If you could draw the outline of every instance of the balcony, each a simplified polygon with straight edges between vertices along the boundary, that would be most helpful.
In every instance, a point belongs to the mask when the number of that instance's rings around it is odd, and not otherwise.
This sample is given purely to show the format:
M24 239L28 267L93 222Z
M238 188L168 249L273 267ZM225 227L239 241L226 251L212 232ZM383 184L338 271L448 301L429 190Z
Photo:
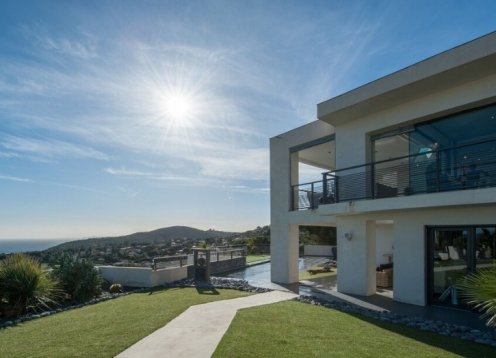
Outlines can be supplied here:
M491 187L496 187L496 139L492 138L478 142L446 148L426 148L419 153L366 164L323 173L322 180L295 185L291 187L293 201L291 211L315 209L320 205L351 201L398 197L430 193L444 192Z

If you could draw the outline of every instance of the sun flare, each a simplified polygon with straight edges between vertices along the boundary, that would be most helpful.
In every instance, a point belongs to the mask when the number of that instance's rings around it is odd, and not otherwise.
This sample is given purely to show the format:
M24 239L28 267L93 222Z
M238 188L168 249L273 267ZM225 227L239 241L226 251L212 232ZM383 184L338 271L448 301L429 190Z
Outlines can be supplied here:
M182 95L172 95L166 99L165 107L166 111L166 114L174 120L186 120L190 117L192 113L193 107L192 101L186 96Z

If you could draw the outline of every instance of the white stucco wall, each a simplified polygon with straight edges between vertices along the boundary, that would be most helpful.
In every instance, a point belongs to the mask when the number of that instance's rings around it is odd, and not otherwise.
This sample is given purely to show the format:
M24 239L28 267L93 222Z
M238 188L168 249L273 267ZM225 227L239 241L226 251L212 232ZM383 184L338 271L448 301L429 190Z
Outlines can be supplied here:
M338 265L339 269L338 278L338 288L340 292L364 295L369 295L375 293L375 280L372 276L375 272L377 257L375 243L380 240L379 235L390 232L391 229L379 224L374 225L374 221L393 220L392 231L394 248L393 252L394 256L393 293L395 300L411 304L426 305L426 239L425 235L427 226L451 226L484 225L496 224L496 204L492 205L456 207L446 208L432 208L421 210L402 210L343 216L337 218L337 235L339 255ZM349 241L343 236L347 232L353 232L353 238Z
M342 292L360 295L370 295L375 293L375 271L376 267L375 258L376 253L375 244L375 224L368 221L366 217L360 216L345 216L337 218L337 236L338 258L338 290ZM346 237L351 235L351 241Z
M155 271L150 268L136 267L101 266L97 266L97 268L104 279L112 283L119 283L125 286L132 287L152 287L182 279L187 277L187 266L163 269Z
M403 302L424 305L426 296L425 285L425 269L426 265L425 258L425 232L426 226L436 226L441 225L452 226L496 224L496 204L489 206L478 206L443 209L441 208L435 209L398 212L393 216L394 222L394 272L393 283L395 299Z
M370 161L370 146L369 133L381 131L385 128L393 128L401 124L403 126L410 123L423 121L459 111L466 108L475 107L496 97L496 74L478 80L469 82L457 87L413 100L396 106L392 106L385 110L356 118L351 118L346 122L335 127L336 139L336 168L340 169L356 165L361 165Z
M163 269L160 269L153 272L152 277L151 284L152 282L152 287L164 284L165 283L170 283L179 280L187 278L187 266L182 266L184 267L179 267Z
M304 255L307 256L332 256L332 248L335 246L327 245L304 245Z
M383 264L389 263L388 256L385 256L385 254L393 254L393 241L394 243L393 237L394 233L393 232L393 224L376 224L376 266Z
M291 196L291 184L298 184L298 158L297 153L290 154L290 148L310 142L319 138L325 137L333 133L333 127L322 121L314 121L302 127L270 139L270 168L271 202L271 281L281 283L297 283L299 278L298 267L299 245L299 236L298 225L293 224L290 220ZM300 226L306 222L298 222Z

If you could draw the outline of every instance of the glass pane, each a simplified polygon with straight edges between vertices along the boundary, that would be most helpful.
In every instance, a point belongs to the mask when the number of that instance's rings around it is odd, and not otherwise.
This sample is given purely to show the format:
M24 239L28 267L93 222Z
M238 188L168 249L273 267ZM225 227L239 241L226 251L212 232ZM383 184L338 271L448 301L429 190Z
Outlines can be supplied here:
M394 160L390 160L391 158L405 157L409 155L409 138L407 133L404 133L388 137L378 139L373 142L374 147L374 161L377 162L388 160L388 162L376 164L374 166L374 177L375 181L374 186L375 198L393 197L404 194L409 185L409 159L405 158Z
M414 133L410 133L412 150L415 146L419 149L432 143L436 143L441 148L450 147L472 143L493 137L496 130L496 105L490 106L454 115L426 123L422 123L417 125ZM415 152L411 150L412 154Z
M482 268L486 268L494 265L495 254L496 244L496 227L477 227L476 230L476 242L475 246L476 264L476 269Z
M456 290L453 286L458 278L466 274L468 270L467 263L467 239L468 237L467 230L461 229L445 230L447 229L435 229L434 234L434 243L433 258L434 262L433 269L433 296L434 302L458 305L458 299Z
M496 131L496 105L487 107L416 125L414 131L410 133L409 152L412 156L410 164L410 190L414 193L419 193L456 190L476 188L496 185L496 143L494 135Z

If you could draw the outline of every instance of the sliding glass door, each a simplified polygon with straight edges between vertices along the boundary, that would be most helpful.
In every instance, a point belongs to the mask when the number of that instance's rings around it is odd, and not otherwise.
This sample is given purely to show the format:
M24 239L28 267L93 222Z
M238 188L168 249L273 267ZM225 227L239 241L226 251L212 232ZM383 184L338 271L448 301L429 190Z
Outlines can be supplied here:
M468 273L494 265L496 242L496 226L465 226L463 227L428 227L427 232L427 281L428 303L435 304L464 306L464 302L460 298L455 287L456 281Z

